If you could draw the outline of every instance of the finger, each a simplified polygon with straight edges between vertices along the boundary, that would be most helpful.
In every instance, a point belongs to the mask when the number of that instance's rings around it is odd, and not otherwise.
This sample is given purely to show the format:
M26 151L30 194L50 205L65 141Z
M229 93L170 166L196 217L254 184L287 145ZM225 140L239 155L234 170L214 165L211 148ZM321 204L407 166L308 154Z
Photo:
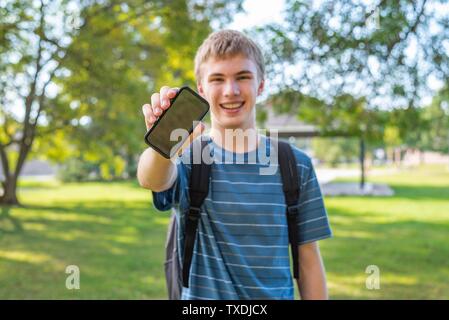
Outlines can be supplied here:
M153 124L153 122L152 124L149 120L145 119L145 123L147 130L151 130L149 129L152 128Z
M170 103L169 98L167 94L170 89L168 86L163 86L160 90L160 98L161 106L164 110L167 109L170 105Z
M175 87L170 89L167 92L168 99L169 98L171 99L174 98L179 90L179 88Z
M175 87L176 88L167 89L167 91L164 91L164 93L167 98L168 104L162 104L161 102L161 108L164 110L168 109L171 105L171 99L173 99L176 95L179 90L179 89Z
M158 93L154 93L151 97L151 103L152 111L153 113L156 117L161 115L162 114L162 110L160 106L160 94Z
M154 122L157 118L154 114L152 109L151 106L152 105L146 104L143 107L143 111L146 119L152 122Z
M145 118L149 118L152 113L151 110L151 105L149 104L144 104L142 107L142 111Z
M149 104L146 104L142 106L142 110L145 118L145 123L148 131L153 125L156 119L156 118L153 114L151 107Z

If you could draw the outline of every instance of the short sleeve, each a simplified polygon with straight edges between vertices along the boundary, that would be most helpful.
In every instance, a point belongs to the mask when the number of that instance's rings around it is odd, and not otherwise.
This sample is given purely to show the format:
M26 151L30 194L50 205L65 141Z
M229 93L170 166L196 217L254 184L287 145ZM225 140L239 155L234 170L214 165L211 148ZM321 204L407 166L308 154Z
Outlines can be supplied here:
M300 165L302 170L298 170L300 178L300 195L298 205L299 212L298 221L299 244L303 244L327 238L332 237L332 232L329 223L328 218L321 191L312 162L309 157L304 155L305 159L304 164Z
M160 211L165 211L169 210L175 206L179 205L180 203L186 199L186 195L188 183L187 179L188 179L187 171L189 170L185 164L179 158L176 160L177 172L177 177L173 185L168 189L164 191L158 192L152 191L153 199L153 204L156 209Z

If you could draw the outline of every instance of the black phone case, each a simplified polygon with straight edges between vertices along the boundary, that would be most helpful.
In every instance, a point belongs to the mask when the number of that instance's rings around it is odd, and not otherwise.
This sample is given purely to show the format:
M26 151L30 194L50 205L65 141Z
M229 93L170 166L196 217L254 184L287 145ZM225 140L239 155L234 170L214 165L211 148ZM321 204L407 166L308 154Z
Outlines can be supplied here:
M193 90L187 86L182 86L174 98L170 99L170 106L168 109L164 110L160 117L156 120L152 127L148 130L144 137L145 142L151 147L164 157L164 158L169 159L171 158L169 154L166 154L149 140L149 136L154 129L163 118L168 111L171 110L171 107L175 102L177 98L183 90L186 90L193 94L196 97L207 105L207 108L197 121L201 121L206 115L210 108L209 103L202 97ZM192 127L188 129L189 135L186 137L188 138L194 129L193 124ZM179 148L174 152L177 153ZM186 141L184 139L183 143ZM182 144L179 145L182 146Z

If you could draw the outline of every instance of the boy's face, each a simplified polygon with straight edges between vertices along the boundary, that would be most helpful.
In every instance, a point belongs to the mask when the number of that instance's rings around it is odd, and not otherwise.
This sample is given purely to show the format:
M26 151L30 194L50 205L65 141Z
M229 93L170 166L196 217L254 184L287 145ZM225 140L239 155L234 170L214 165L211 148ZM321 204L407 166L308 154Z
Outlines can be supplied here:
M237 55L232 57L220 59L210 58L200 66L201 82L197 83L199 93L209 102L211 109L211 113L212 127L219 129L235 129L239 128L244 129L255 128L255 111L256 97L263 91L264 82L258 79L256 63L242 55Z

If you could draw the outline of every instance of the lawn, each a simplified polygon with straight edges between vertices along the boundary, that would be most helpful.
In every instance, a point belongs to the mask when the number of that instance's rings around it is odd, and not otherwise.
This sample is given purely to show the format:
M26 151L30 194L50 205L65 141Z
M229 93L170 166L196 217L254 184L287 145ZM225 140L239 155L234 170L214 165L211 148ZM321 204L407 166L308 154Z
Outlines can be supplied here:
M323 255L326 265L330 292L333 298L350 299L358 298L367 299L449 299L449 170L444 166L416 168L402 171L388 176L378 176L369 178L369 182L387 183L395 190L395 197L342 197L328 198L326 202L335 238L322 242ZM376 265L380 271L380 290L368 290L365 283L368 275L365 271L368 265Z
M3 209L0 223L0 298L32 299L36 298L53 299L80 298L85 299L153 299L165 297L165 284L163 276L163 249L165 240L166 226L169 220L167 213L156 213L151 204L151 193L142 189L135 183L93 183L61 185L57 183L48 183L40 184L28 183L23 186L19 195L26 208ZM70 265L77 265L80 271L80 290L66 290L66 267Z
M151 205L151 193L140 188L135 182L64 184L54 182L21 182L19 196L26 207L20 208L0 209L0 299L95 299L164 299L166 295L163 271L163 251L169 214L157 212ZM394 188L396 195L390 198L358 197L336 197L325 199L335 238L322 241L320 245L327 272L329 291L332 299L449 299L449 171L442 167L426 167L402 172L393 175L371 177L370 181L385 182ZM77 265L80 271L80 290L67 290L65 268L70 265ZM365 271L368 265L376 265L380 271L380 290L368 290L365 283L368 275Z

